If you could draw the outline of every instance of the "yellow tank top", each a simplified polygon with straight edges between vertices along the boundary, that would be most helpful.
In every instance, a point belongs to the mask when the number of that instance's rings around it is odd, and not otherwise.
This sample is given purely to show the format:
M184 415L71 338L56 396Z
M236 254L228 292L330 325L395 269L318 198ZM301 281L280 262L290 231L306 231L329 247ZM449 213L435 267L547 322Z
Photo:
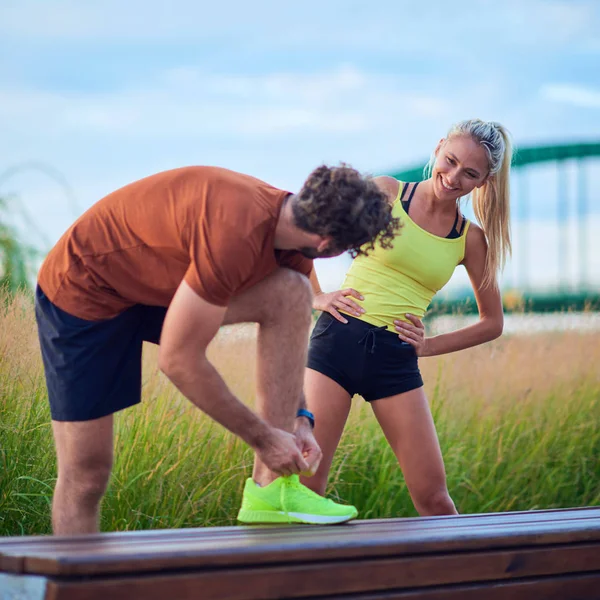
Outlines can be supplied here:
M422 318L435 294L449 281L456 267L464 258L466 238L469 222L465 223L462 234L457 238L444 238L429 233L416 224L405 211L400 200L400 195L405 183L400 182L398 194L393 204L392 215L400 218L403 225L391 249L384 249L377 244L367 257L361 255L355 258L344 279L343 288L352 287L362 294L364 301L352 299L367 311L360 318L369 323L379 326L385 325L390 330L395 332L393 321L397 319L407 320L404 314L409 313Z

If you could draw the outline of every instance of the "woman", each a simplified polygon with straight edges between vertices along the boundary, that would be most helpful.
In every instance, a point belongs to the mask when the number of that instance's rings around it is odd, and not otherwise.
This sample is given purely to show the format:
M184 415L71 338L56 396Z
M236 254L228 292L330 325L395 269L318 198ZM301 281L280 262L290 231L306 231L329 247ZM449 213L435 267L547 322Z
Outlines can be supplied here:
M315 436L324 454L315 476L302 481L317 493L324 494L332 460L350 410L352 396L359 393L371 404L376 417L399 462L415 507L420 515L458 514L448 491L442 455L418 366L418 358L449 353L490 341L500 336L503 328L503 310L496 277L511 249L509 226L509 176L512 151L507 131L498 123L470 120L456 123L435 149L428 166L430 177L421 183L404 183L390 177L377 177L376 181L393 205L393 216L401 218L403 226L391 249L377 248L367 256L356 257L348 272L342 290L326 294L321 292L314 270L311 279L315 293L314 308L323 311L312 333L305 382L307 404L315 419ZM478 323L447 334L426 338L421 320L435 293L445 285L459 263L465 266L473 288L479 312ZM471 193L474 211L480 226L471 223L461 215L459 200Z

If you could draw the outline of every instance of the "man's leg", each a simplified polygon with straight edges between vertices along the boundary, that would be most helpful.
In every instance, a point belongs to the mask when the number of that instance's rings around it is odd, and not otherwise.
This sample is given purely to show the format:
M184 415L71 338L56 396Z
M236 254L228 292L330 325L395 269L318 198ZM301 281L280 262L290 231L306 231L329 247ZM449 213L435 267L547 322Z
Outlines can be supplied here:
M58 477L53 499L52 515L53 531L55 535L85 534L98 532L99 528L99 507L109 480L113 458L113 415L87 421L52 421L58 464Z
M288 269L280 268L273 274L233 300L226 313L225 323L259 322L257 369L257 410L271 425L289 432L293 432L296 412L303 398L303 380L308 344L308 337L311 321L312 291L308 280L300 274ZM264 486L277 477L256 459L253 474L254 481Z
M44 364L57 458L58 477L53 500L52 522L55 535L98 532L100 503L106 489L113 463L113 413L140 402L143 312L139 307L133 307L111 319L99 321L87 321L66 313L52 303L38 286L35 306L41 352Z

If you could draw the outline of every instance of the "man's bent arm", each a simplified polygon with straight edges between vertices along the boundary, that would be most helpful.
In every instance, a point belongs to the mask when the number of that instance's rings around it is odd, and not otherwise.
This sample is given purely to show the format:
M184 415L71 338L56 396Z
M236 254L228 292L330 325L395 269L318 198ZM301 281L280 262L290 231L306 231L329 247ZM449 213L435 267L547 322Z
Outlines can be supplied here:
M230 392L219 373L208 360L206 353L207 347L218 331L223 320L227 308L212 305L196 294L184 280L177 290L166 316L161 337L159 355L159 367L182 393L199 408L213 419L241 438L254 448L270 434L271 427Z

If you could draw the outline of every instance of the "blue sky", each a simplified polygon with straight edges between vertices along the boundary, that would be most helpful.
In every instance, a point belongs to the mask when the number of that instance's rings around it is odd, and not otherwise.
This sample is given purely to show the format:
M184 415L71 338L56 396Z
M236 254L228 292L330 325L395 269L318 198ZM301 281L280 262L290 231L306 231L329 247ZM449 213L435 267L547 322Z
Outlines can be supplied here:
M453 121L474 116L500 121L510 129L517 145L600 139L600 2L593 0L543 0L391 2L240 2L146 1L2 0L0 10L0 171L34 161L60 171L71 187L80 210L121 185L160 170L191 164L214 164L243 171L293 191L319 162L347 162L364 171L380 174L424 159ZM0 176L0 195L18 195L50 242L55 241L75 216L62 188L40 170L24 168L8 178ZM320 261L323 277L335 287L339 273L339 261ZM546 192L537 194L534 218L544 221L550 211ZM599 181L597 160L591 179Z

